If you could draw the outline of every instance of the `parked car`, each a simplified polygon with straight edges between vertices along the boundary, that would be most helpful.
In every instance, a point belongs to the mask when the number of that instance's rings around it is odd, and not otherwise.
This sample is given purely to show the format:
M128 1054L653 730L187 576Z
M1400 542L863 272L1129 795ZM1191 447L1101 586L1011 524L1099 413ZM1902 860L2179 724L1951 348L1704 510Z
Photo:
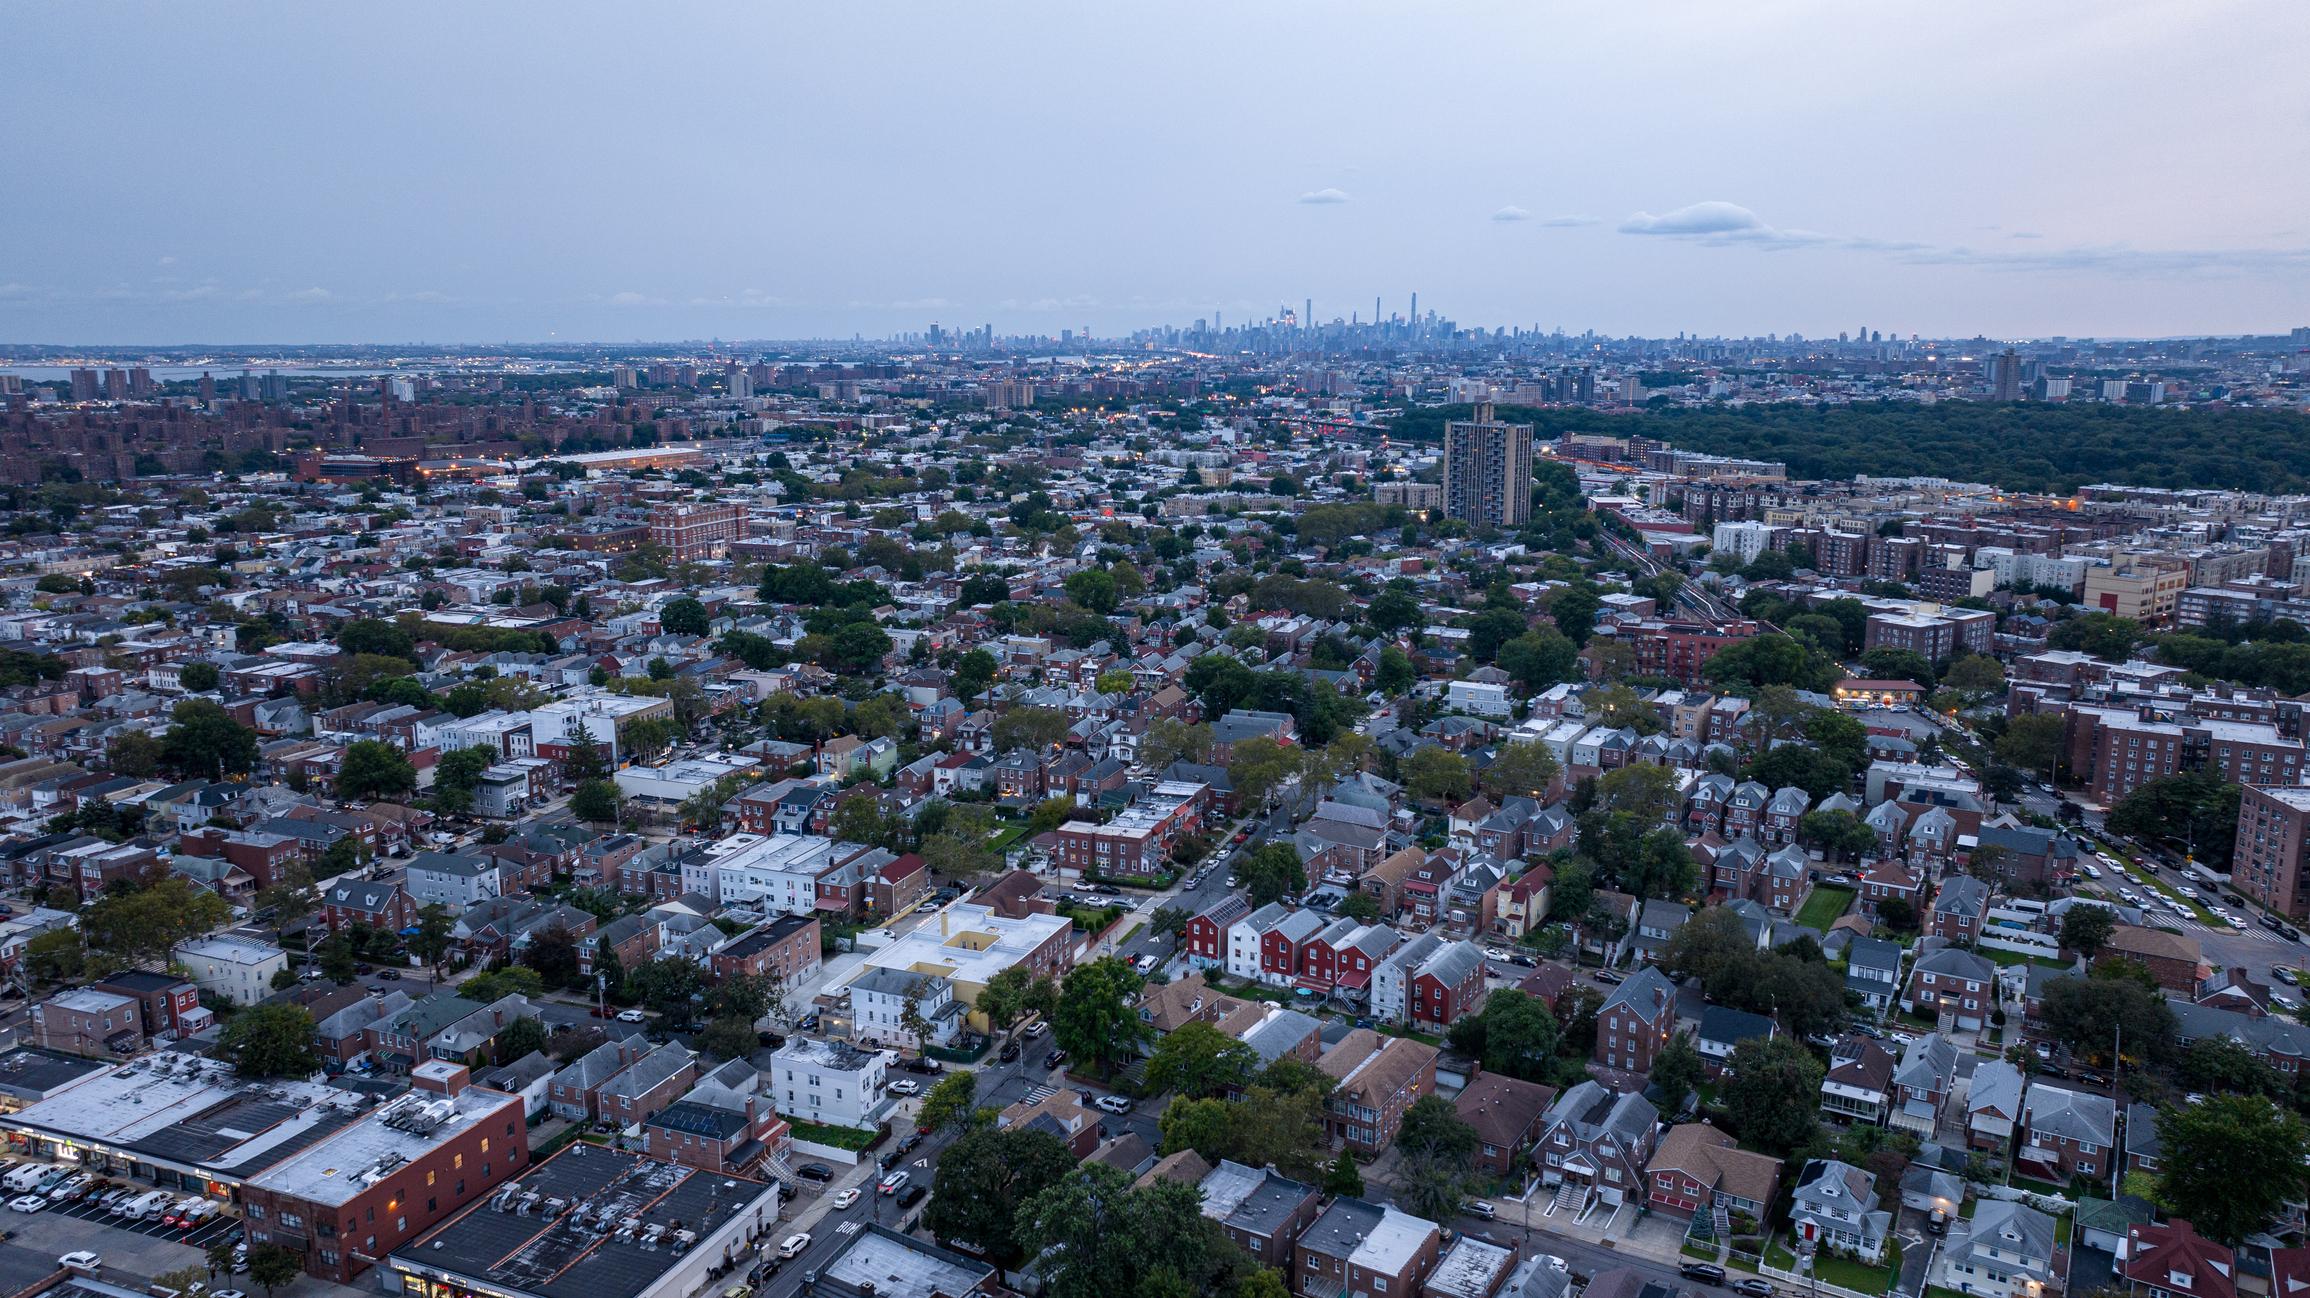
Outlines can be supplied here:
M8 1201L8 1208L23 1213L37 1213L48 1207L49 1203L45 1197L34 1194L22 1194Z
M847 1188L836 1193L831 1199L832 1207L836 1210L841 1210L849 1208L860 1198L860 1191L854 1188Z
M802 1164L796 1171L796 1175L806 1179L821 1182L831 1181L835 1175L828 1165L816 1162Z
M798 1256L810 1246L813 1237L807 1233L796 1233L786 1238L779 1247L779 1256L783 1259L791 1259Z
M909 1209L922 1200L928 1192L926 1187L919 1184L908 1186L899 1196L897 1202L901 1210Z
M630 1008L619 1012L615 1017L617 1021L629 1023L643 1023L647 1021L647 1014L639 1008Z
M57 1260L58 1266L64 1269L87 1272L93 1272L101 1268L101 1256L92 1250L77 1250L60 1256Z
M1773 1298L1775 1291L1773 1286L1769 1281L1756 1277L1745 1277L1732 1281L1729 1287L1746 1298Z
M909 1078L899 1078L888 1082L887 1089L894 1094L909 1096L917 1094L921 1089L919 1083Z
M1114 1095L1100 1095L1094 1101L1094 1105L1103 1111L1113 1114L1125 1114L1132 1110L1132 1101L1125 1097Z
M1944 1236L1948 1229L1948 1213L1944 1208L1935 1207L1929 1214L1925 1224L1926 1233L1933 1236Z
M878 1185L878 1192L883 1195L894 1195L911 1180L911 1173L902 1169L890 1173L882 1179Z
M1029 1038L1040 1038L1050 1030L1047 1021L1038 1019L1025 1029L1025 1036Z
M1058 1069L1065 1063L1068 1057L1067 1052L1062 1049L1055 1049L1044 1058L1043 1065L1046 1071Z
M1020 1044L1016 1039L1005 1043L998 1055L999 1062L1006 1063L1016 1061L1022 1053Z
M1721 1267L1714 1264L1698 1262L1687 1262L1680 1265L1679 1273L1686 1278L1707 1284L1722 1285L1727 1278L1727 1272Z

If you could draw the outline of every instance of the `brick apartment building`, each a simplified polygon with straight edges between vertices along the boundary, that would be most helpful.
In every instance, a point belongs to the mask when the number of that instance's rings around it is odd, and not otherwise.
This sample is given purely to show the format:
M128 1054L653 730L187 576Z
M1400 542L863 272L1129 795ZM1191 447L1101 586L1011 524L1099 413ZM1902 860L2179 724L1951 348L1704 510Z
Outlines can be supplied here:
M812 977L821 964L822 952L821 922L815 915L783 915L730 941L710 955L711 976L717 981L739 976L774 976L787 986Z
M2310 870L2305 870L2305 848L2310 842L2310 786L2264 787L2248 785L2243 788L2231 869L2234 887L2250 901L2298 921L2310 921Z
M747 514L744 506L737 504L660 504L652 508L649 518L649 538L651 543L661 548L670 562L687 562L718 557L727 552L730 545L745 535Z

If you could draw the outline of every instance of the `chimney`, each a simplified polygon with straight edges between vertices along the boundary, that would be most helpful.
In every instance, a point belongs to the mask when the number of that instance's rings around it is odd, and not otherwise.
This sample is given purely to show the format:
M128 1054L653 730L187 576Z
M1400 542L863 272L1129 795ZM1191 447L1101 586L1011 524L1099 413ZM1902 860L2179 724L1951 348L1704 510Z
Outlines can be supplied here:
M470 1084L470 1072L466 1066L449 1060L429 1060L412 1068L410 1075L413 1089L429 1091L448 1097L455 1097Z

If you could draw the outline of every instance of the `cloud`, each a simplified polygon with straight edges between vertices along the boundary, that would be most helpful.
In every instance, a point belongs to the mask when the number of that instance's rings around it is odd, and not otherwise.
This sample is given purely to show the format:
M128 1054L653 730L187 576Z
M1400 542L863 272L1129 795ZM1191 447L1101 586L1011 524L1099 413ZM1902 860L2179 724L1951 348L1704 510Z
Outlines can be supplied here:
M1572 228L1593 226L1602 224L1602 218L1585 215L1559 215L1543 219L1539 224L1549 228Z
M306 305L324 304L335 300L334 295L327 289L316 286L287 293L283 300L288 303Z
M610 294L606 300L607 305L618 307L653 306L665 304L662 300L637 291L627 290Z
M1349 202L1349 195L1338 188L1329 187L1303 193L1297 198L1296 203L1307 205L1335 205Z
M1496 222L1517 222L1528 221L1531 217L1531 213L1527 210L1517 206L1512 205L1502 207L1493 213L1490 219Z
M176 265L178 260L174 255L165 255L157 259L156 265L164 267Z
M1733 203L1718 201L1703 201L1659 215L1641 211L1634 213L1618 227L1620 233L1679 237L1748 235L1772 232L1772 228L1751 210Z
M1973 266L2018 272L2095 273L2141 276L2209 274L2299 273L2310 269L2310 247L2154 250L2112 245L1998 251L1865 236L1835 235L1773 226L1751 210L1730 202L1706 201L1661 214L1638 211L1617 227L1624 234L1671 237L1708 246L1742 246L1773 250L1820 248L1878 255L1912 266ZM2025 230L2006 237L2034 242L2043 236Z

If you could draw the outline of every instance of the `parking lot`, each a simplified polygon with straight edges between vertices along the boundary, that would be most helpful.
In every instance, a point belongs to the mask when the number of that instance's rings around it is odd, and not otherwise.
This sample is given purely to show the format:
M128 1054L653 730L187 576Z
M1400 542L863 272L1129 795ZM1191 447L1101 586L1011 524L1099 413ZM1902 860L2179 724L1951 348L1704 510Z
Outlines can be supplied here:
M84 1201L50 1208L39 1214L8 1213L10 1226L16 1224L27 1216L46 1218L63 1218L104 1224L118 1231L151 1238L171 1240L202 1252L218 1238L237 1233L241 1226L240 1218L220 1214L190 1231L168 1226L159 1221L132 1221L107 1212L91 1202Z

